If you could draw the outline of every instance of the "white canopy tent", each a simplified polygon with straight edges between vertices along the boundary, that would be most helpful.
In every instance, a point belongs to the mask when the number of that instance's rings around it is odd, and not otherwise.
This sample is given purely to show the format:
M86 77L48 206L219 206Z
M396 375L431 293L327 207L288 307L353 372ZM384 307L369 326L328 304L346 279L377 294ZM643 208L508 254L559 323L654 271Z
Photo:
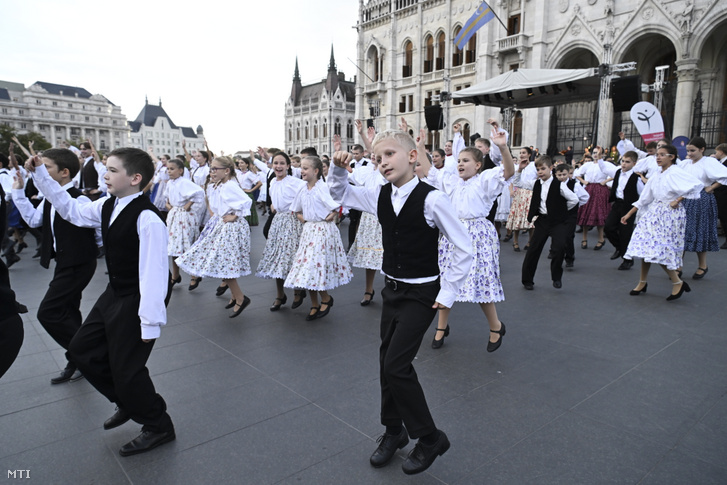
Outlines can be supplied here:
M452 98L480 105L494 106L502 108L515 107L523 109L553 106L582 101L593 101L598 99L601 85L598 68L586 69L519 69L510 71L465 89L452 93Z

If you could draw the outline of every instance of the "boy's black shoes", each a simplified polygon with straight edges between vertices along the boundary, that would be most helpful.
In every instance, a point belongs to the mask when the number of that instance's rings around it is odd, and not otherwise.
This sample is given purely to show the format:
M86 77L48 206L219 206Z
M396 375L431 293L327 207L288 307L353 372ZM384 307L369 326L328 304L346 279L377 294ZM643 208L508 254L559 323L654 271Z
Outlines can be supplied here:
M619 249L616 249L614 253L611 255L610 259L613 260L618 259L620 256L621 258L621 253Z
M58 384L68 382L74 382L83 378L83 376L81 372L77 370L76 366L70 363L65 367L57 377L51 379L51 384Z
M119 452L121 456L129 456L146 452L151 450L161 445L172 441L176 439L174 429L170 430L171 431L159 432L146 430L141 432L141 434L126 444L122 446Z
M106 430L112 429L122 425L130 419L130 414L123 409L117 406L115 414L108 419L104 422L103 427Z
M409 442L408 434L406 430L403 426L401 432L397 435L389 434L385 433L378 438L379 445L370 458L370 462L373 467L379 468L388 464L393 457L396 451L406 446Z
M437 457L443 455L450 447L450 443L446 435L443 431L439 430L439 437L433 445L425 445L420 440L409 454L402 466L404 473L410 475L420 473L428 469Z
M624 259L620 266L619 265L618 270L626 270L630 269L633 265L633 260L628 260Z
M6 255L6 265L9 269L12 266L21 259L20 257L13 253L14 254L10 254Z
M553 281L553 287L557 289L563 288L562 287L562 282L560 280L557 280Z
M528 283L523 285L526 290L532 290L534 289L534 285L532 283Z

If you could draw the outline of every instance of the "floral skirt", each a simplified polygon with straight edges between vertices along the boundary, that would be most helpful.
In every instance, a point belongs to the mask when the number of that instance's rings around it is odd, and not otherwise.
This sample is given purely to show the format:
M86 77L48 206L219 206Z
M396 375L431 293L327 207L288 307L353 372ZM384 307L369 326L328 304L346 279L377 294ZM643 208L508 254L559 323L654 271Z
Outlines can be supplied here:
M461 219L471 239L471 252L473 256L473 262L466 281L457 294L455 301L462 302L485 303L504 301L504 294L500 278L499 258L500 244L493 224L485 218L476 219ZM451 268L451 256L454 247L443 234L439 242L439 263L441 275L444 277Z
M590 197L588 202L579 208L578 215L578 225L593 226L604 226L607 217L610 211L610 202L609 204L610 189L606 186L601 185L598 183L590 183L585 186L586 191Z
M233 279L250 274L250 228L245 218L227 223L215 216L208 224L197 242L176 261L177 265L186 272L194 276L227 279Z
M655 263L666 266L669 270L676 270L682 267L686 221L686 212L682 204L676 209L672 209L668 203L655 201L648 208L637 223L626 252L625 259L631 259L638 256L648 263Z
M719 245L717 231L718 211L715 195L702 190L699 199L684 199L683 202L686 212L685 251L696 252L711 252L719 250Z
M255 204L255 193L246 193L251 198L252 202L250 209L251 215L245 217L250 226L258 226L259 223L257 211Z
M357 233L354 242L349 250L348 258L353 267L376 270L381 270L383 258L382 228L378 221L377 217L371 213L363 212L360 221Z
M174 257L180 256L190 249L199 236L199 225L196 212L189 212L180 207L173 207L168 213L167 219L168 235L168 255Z
M532 190L529 190L521 188L516 188L512 200L509 216L507 220L506 229L511 230L521 230L530 229L534 227L531 223L527 221L527 217L530 207L532 195Z
M508 220L512 202L512 198L510 194L509 188L506 186L501 194L497 199L498 207L495 216L495 221L500 222L505 222Z
M280 212L275 215L271 224L263 254L256 271L256 277L269 278L285 279L291 270L295 255L298 248L303 225L291 211L286 212Z
M335 223L331 222L322 221L318 222L306 222L303 226L299 247L295 255L293 266L284 283L284 287L295 288L302 288L315 291L329 290L348 283L353 275L344 250L339 230Z

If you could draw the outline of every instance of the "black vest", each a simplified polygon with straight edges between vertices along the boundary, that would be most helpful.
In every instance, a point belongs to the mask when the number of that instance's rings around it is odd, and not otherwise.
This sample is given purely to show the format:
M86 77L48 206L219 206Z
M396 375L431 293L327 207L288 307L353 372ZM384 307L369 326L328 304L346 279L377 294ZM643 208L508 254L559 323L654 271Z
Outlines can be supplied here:
M41 256L40 265L48 269L51 258L55 258L57 267L62 268L78 265L95 260L97 252L94 229L77 227L64 219L56 212L53 222L53 228L51 232L51 204L46 198L43 209L43 218ZM81 191L71 186L67 191L71 197L76 198L82 195ZM55 235L55 250L53 247L53 239Z
M151 210L162 220L159 210L151 203L148 197L138 196L127 205L118 215L113 223L109 226L116 199L113 195L103 204L102 213L102 233L106 255L105 256L109 277L110 285L118 296L125 296L139 293L139 239L137 229L137 221L142 211Z
M392 187L390 183L383 186L378 199L377 212L378 218L382 227L382 240L384 251L382 269L387 275L396 278L418 278L435 276L439 274L438 257L438 249L439 229L430 227L427 223L424 214L424 202L429 192L436 189L424 183L418 183L405 202L398 216L394 211L391 199Z
M99 186L98 181L98 173L95 168L94 160L92 159L85 163L81 170L79 187L85 190L98 189Z
M581 182L574 178L573 179L569 179L566 183L569 189L575 193L575 185ZM577 205L568 211L569 215L573 216L574 215L577 217L578 212L579 208L579 204L575 204Z
M637 187L639 176L634 173L632 173L624 188L624 194L623 201L629 206L636 202L639 198ZM613 203L617 200L616 194L622 170L618 169L613 179L610 193L609 202Z
M567 202L565 198L561 195L560 190L561 182L554 178L551 183L546 199L546 204L548 220L551 225L561 223L565 221L568 215ZM542 184L538 181L534 184L532 197L527 219L531 221L535 216L539 215L542 190Z

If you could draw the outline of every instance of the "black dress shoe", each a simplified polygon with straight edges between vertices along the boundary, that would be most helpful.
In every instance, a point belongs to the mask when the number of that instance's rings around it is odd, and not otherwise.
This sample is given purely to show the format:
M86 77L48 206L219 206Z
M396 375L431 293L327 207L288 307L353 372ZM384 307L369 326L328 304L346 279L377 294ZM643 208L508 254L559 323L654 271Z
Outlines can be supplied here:
M122 425L130 420L130 415L123 409L117 406L115 414L109 418L104 422L103 427L106 430L112 429Z
M82 374L80 370L76 370L71 377L69 381L71 382L75 382L85 378L83 374Z
M26 305L23 304L16 301L16 309L18 314L25 314L29 311Z
M230 287L220 285L216 290L216 296L220 296L224 294L227 290Z
M129 456L146 452L151 450L161 445L172 441L176 439L174 429L164 432L144 431L138 436L126 444L122 446L119 452L121 456Z
M176 278L173 278L170 280L172 285L173 286L177 284L181 283L181 276L179 276L175 279Z
M553 287L557 289L563 288L562 287L562 282L560 280L557 280L553 281Z
M302 290L298 292L295 295L294 301L292 303L291 308L294 309L298 308L303 302L303 301L306 297L306 290Z
M668 301L672 301L680 298L684 292L690 292L691 288L689 286L686 282L682 281L682 286L680 290L677 294L671 294L665 299Z
M529 283L523 285L526 290L532 290L534 289L534 285Z
M624 259L620 266L619 265L618 270L629 270L634 265L633 260L630 260Z
M22 250L28 247L27 243L26 243L23 241L18 244L18 248L16 252L19 254L23 251Z
M193 279L188 288L189 291L191 291L197 288L202 279L201 277L197 277Z
M703 268L699 267L697 271L702 271L701 273L697 272L694 273L692 277L692 279L698 280L704 278L708 271L708 268Z
M320 306L315 306L310 308L310 310L314 312L313 313L309 313L305 318L306 321L310 321L315 320L318 316L320 308Z
M321 301L321 306L326 304L327 308L324 310L322 310L318 312L317 311L316 318L322 318L326 316L330 311L330 310L333 305L334 301L332 296L330 296L329 300L330 301L326 302Z
M613 260L618 259L621 255L621 254L620 250L616 249L614 253L611 255L610 259Z
M379 468L388 464L393 457L396 451L406 446L409 442L409 440L406 429L402 427L402 431L398 435L388 434L384 434L379 437L377 441L379 445L370 458L370 462L373 467Z
M239 305L239 309L235 311L229 315L229 318L233 318L239 316L245 308L249 305L251 301L249 297L245 296L244 295L243 303Z
M6 265L9 269L12 266L21 259L17 254L10 254L6 256Z
M40 258L41 256L41 248L39 248L35 251L37 252L32 256L33 259Z
M360 303L361 306L367 306L371 303L373 299L375 294L375 290L372 290L372 292L365 292L365 297ZM365 298L367 296L369 296L369 298Z
M450 447L450 443L445 433L440 430L440 434L438 439L434 444L429 446L424 444L420 440L411 451L401 467L404 473L410 475L420 473L428 469L437 457L443 455Z
M280 310L281 306L285 304L287 301L287 295L283 294L285 295L281 298L276 298L273 305L270 307L270 311L276 311Z
M574 261L572 260L566 260L566 264L565 267L568 268L573 268L574 266Z
M632 296L637 296L641 294L642 293L646 293L647 291L648 283L644 282L645 281L640 281L640 283L643 282L644 284L643 288L639 290L633 289L635 290L631 290L629 294Z
M488 340L487 352L493 352L501 346L502 340L506 332L506 329L504 323L500 321L501 325L501 329L496 331L490 330L491 333L496 333L500 335L500 338L496 342L492 342Z
M77 369L74 364L68 363L66 367L60 372L59 376L51 379L51 384L58 384L70 381Z
M435 335L432 342L432 348L434 349L438 349L442 347L444 342L445 337L449 336L450 330L448 324L447 326L444 330L437 328L436 332L435 330ZM438 340L437 338L436 338L439 333L439 332L443 332L442 338Z

